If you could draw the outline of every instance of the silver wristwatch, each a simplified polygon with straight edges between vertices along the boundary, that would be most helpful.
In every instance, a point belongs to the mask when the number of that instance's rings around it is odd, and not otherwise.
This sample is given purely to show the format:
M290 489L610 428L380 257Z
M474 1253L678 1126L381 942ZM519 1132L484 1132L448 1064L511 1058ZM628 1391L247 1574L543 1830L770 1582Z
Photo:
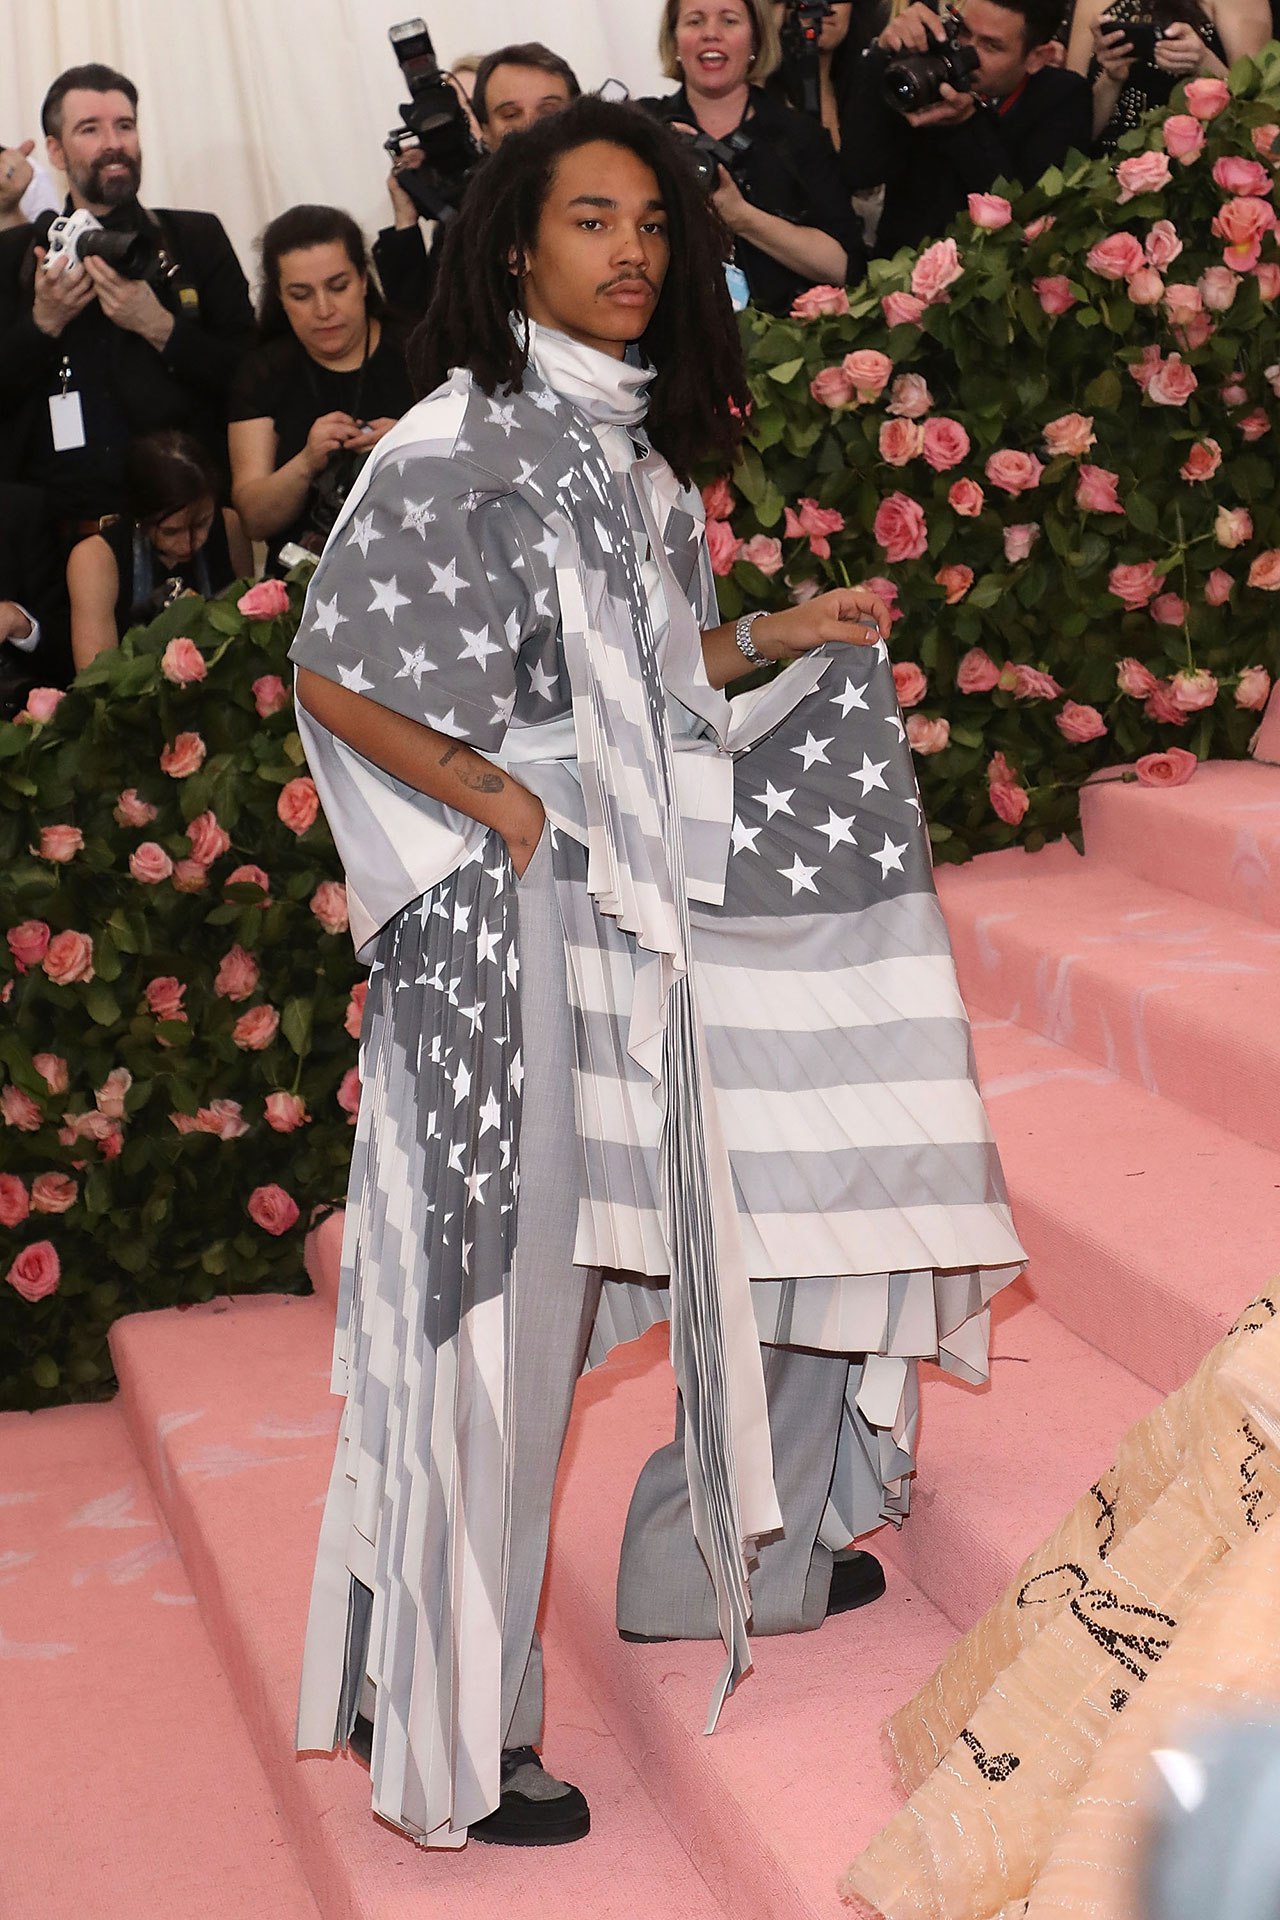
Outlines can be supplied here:
M764 616L762 609L742 615L737 621L734 634L736 645L746 660L754 666L769 664L768 657L761 654L752 642L751 633L754 623Z

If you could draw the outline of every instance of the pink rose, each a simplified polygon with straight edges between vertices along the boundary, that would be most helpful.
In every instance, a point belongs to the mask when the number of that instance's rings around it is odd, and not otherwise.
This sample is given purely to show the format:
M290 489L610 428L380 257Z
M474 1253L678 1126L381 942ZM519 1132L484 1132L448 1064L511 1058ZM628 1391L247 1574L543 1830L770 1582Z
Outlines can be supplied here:
M203 890L208 885L208 874L206 868L199 862L191 857L175 862L172 878L172 883L176 891L189 894Z
M94 978L92 939L88 935L66 929L51 940L44 956L43 966L46 976L53 984L61 986L88 982Z
M1254 665L1241 672L1235 691L1235 704L1240 708L1251 711L1262 711L1267 705L1271 688L1271 676L1262 665Z
M1001 449L990 455L986 461L985 472L991 483L1012 496L1038 487L1043 471L1042 463L1031 454L1011 449Z
M185 1021L187 1017L182 1005L186 988L175 976L156 976L146 985L145 994L149 1012L157 1021Z
M70 1175L51 1171L39 1175L33 1182L31 1192L31 1207L36 1212L50 1214L63 1214L74 1206L79 1196L78 1182Z
M1166 152L1185 166L1190 164L1199 155L1205 143L1204 129L1198 120L1189 115L1177 114L1167 118L1162 129Z
M1224 193L1235 196L1264 196L1270 192L1272 183L1270 170L1258 161L1234 155L1218 158L1213 167L1212 176L1215 183Z
M950 724L946 718L930 719L923 715L913 714L906 721L906 737L911 750L921 756L931 755L944 751L949 744L950 734Z
M237 1047L247 1051L262 1051L271 1045L275 1038L279 1025L279 1014L276 1008L268 1003L252 1007L237 1020L232 1030L232 1040Z
M1181 350L1187 354L1204 345L1216 329L1207 314L1201 313L1190 318L1185 325L1176 326L1173 330Z
M1184 283L1172 283L1165 288L1164 307L1166 316L1173 325L1183 327L1202 316L1203 302L1199 287Z
M1198 764L1197 757L1188 751L1174 747L1161 752L1145 755L1136 762L1135 770L1140 784L1151 787L1175 787L1183 785L1192 777Z
M1253 537L1253 522L1249 510L1243 507L1229 508L1223 506L1218 508L1215 518L1214 534L1218 545L1226 549L1235 549L1245 544Z
M236 943L221 960L214 982L215 995L237 1002L247 999L257 988L261 972L254 957Z
M243 1119L241 1103L227 1098L213 1099L208 1107L200 1108L195 1117L193 1130L216 1137L223 1141L239 1138L249 1133L250 1127Z
M759 533L744 543L739 556L741 560L754 566L767 577L771 577L779 572L783 564L783 551L780 539Z
M142 800L134 788L122 790L112 815L120 827L140 828L147 825L157 817L158 808Z
M926 695L928 688L928 678L916 662L897 662L891 667L899 705L904 710L918 704Z
M50 930L46 922L36 920L27 920L9 929L6 934L6 941L18 971L24 974L30 967L39 965L43 959L50 942Z
M1083 744L1103 736L1108 732L1107 725L1101 714L1095 707L1067 700L1055 718L1055 723L1065 739L1074 744Z
M1155 692L1158 683L1156 678L1143 663L1132 657L1126 657L1119 662L1117 673L1117 684L1121 692L1131 697L1145 699Z
M265 580L248 589L237 601L237 610L250 619L265 620L283 615L289 611L289 597L287 588L282 581L273 578Z
M894 492L882 499L873 524L874 537L884 551L889 564L895 564L920 557L926 552L928 531L925 515L917 501L900 492Z
M109 1072L102 1086L95 1091L95 1105L98 1111L109 1119L122 1120L125 1116L125 1099L134 1081L131 1074L125 1067L117 1067Z
M1159 304L1164 294L1165 286L1160 274L1148 266L1143 266L1127 280L1127 292L1130 300L1136 306L1150 307Z
M283 680L277 674L262 675L253 681L251 690L254 696L256 710L260 718L268 718L288 705L290 696Z
M926 420L923 430L923 452L926 462L934 471L941 472L951 469L968 456L971 444L967 431L959 422L944 415ZM959 483L974 488L978 496L979 510L982 502L981 489L976 488L976 483L971 481Z
M5 1126L24 1132L38 1131L43 1124L43 1115L41 1107L33 1098L10 1082L0 1092L0 1114Z
M305 1102L300 1096L284 1091L274 1091L267 1096L264 1105L264 1117L268 1126L277 1133L289 1133L310 1122Z
M42 1077L50 1094L60 1094L66 1092L69 1085L69 1072L66 1060L61 1056L47 1052L40 1052L32 1055L32 1063L35 1069Z
M1124 510L1117 493L1118 473L1088 464L1080 466L1074 502L1083 511L1116 514L1123 514Z
M207 665L198 647L190 638L180 637L170 641L166 647L160 662L162 675L177 686L184 686L203 681L207 674Z
M1230 100L1229 88L1222 80L1215 78L1197 78L1186 84L1185 93L1186 106L1197 120L1206 122L1213 119L1226 108Z
M1092 417L1070 412L1049 422L1044 429L1044 442L1050 458L1062 455L1079 458L1096 443Z
M958 665L956 676L956 687L960 693L970 695L988 692L995 688L1000 678L1000 670L993 659L981 648L973 647L963 656Z
M706 535L708 550L713 572L720 578L729 574L741 551L743 542L733 534L733 530L727 520L712 518L706 523Z
M1016 699L1052 699L1061 695L1062 689L1053 677L1024 663L1018 663L1014 668L1014 691Z
M1208 575L1204 589L1204 598L1207 604L1214 606L1221 606L1229 601L1233 583L1232 576L1223 569L1215 568Z
M859 349L845 356L841 364L842 371L853 387L860 402L872 401L883 391L893 371L893 363L885 354L873 349Z
M911 419L921 419L934 404L932 395L923 377L914 373L904 373L894 378L886 411L891 415Z
M1222 455L1219 443L1210 436L1194 443L1179 470L1181 478L1189 484L1203 483L1216 473L1221 465Z
M277 1184L271 1183L254 1189L247 1203L247 1210L254 1223L272 1236L278 1237L289 1231L299 1219L299 1209L296 1200Z
M1132 235L1124 232L1117 232L1096 243L1086 256L1086 264L1091 270L1110 281L1126 280L1145 264L1145 255L1142 246Z
M208 810L196 816L188 825L187 832L191 847L191 858L201 867L207 870L215 860L230 850L230 837L220 824L213 812Z
M63 689L40 687L29 690L23 712L17 717L35 724L45 724L51 720L65 695Z
M51 1242L44 1240L29 1245L20 1252L11 1264L6 1275L7 1282L29 1303L35 1303L56 1291L59 1285L61 1270L58 1256Z
M346 886L343 882L328 880L320 884L310 901L310 909L327 934L336 935L347 932L349 920Z
M1185 621L1186 609L1184 601L1176 593L1161 593L1151 602L1149 610L1152 618L1159 624L1172 627L1181 627Z
M962 517L975 517L981 513L985 499L983 488L967 476L952 484L948 493L948 501L954 511ZM928 459L928 430L926 426L926 459Z
M1276 212L1269 203L1255 197L1242 197L1227 201L1220 209L1212 224L1212 232L1225 241L1224 261L1227 266L1242 272L1257 266L1262 239L1276 226Z
M1171 406L1183 406L1197 388L1199 383L1195 372L1183 362L1180 354L1170 354L1153 373L1146 387L1147 398L1154 403Z
M891 465L902 467L921 454L923 449L926 429L917 422L900 418L882 420L879 430L878 445L881 458Z
M1203 710L1213 705L1217 698L1218 684L1216 677L1206 670L1181 669L1173 675L1170 686L1173 702L1180 712L1189 714Z
M0 1176L0 1227L12 1229L19 1225L27 1218L30 1211L30 1201L26 1186L18 1176L3 1172Z
M1128 370L1131 376L1144 392L1148 389L1150 383L1163 363L1163 358L1158 346L1149 345L1143 349L1139 360L1129 365Z
M844 515L838 510L821 507L814 497L801 497L797 512L788 507L785 511L784 534L788 538L808 537L811 550L816 557L826 559L830 557L829 535L843 530L845 525Z
M1010 202L1002 196L988 193L969 193L967 203L969 216L974 226L981 230L995 231L1007 226L1012 218L1012 208Z
M1235 299L1241 283L1240 276L1224 266L1213 266L1202 272L1198 285L1204 304L1210 311L1219 312L1229 310Z
M67 825L52 825L41 829L38 853L40 857L54 863L63 864L71 861L84 844L82 832L77 828Z
M1271 157L1277 138L1280 138L1280 127L1273 122L1252 129L1251 138L1256 151L1264 157Z
M143 885L156 885L171 877L173 870L173 860L159 843L148 841L140 844L129 857L129 871L134 879Z
M1247 585L1267 591L1275 591L1280 588L1280 550L1270 549L1260 553L1252 560L1246 582Z
M1253 270L1260 297L1265 302L1273 302L1280 294L1280 264L1272 262L1260 262Z
M1161 190L1168 184L1170 177L1169 161L1164 153L1150 150L1133 155L1119 162L1114 170L1120 190L1118 200L1121 205L1142 194Z
M810 395L817 404L835 410L847 407L852 404L854 397L854 387L840 366L822 368L810 383Z
M1257 408L1236 423L1239 431L1246 443L1252 443L1265 436L1270 430L1270 421L1264 409Z
M919 325L925 310L925 302L907 291L896 291L882 298L881 304L883 317L889 327L904 325Z
M962 276L964 271L963 261L954 239L949 238L932 243L920 253L912 269L911 292L927 304L946 301L948 288Z
M1061 275L1036 277L1033 281L1033 287L1043 311L1052 316L1061 315L1078 303L1078 297L1073 291L1069 280Z
M990 804L1000 819L1011 826L1017 826L1025 816L1029 806L1029 796L1026 789L1020 785L993 783L988 788Z
M163 751L160 757L160 768L173 779L186 778L198 771L206 756L207 749L201 736L195 732L182 732Z
M975 577L972 569L962 564L946 564L936 572L934 577L936 582L944 587L948 606L961 602L972 586Z
M363 1014L368 992L368 980L363 980L355 983L352 988L344 1019L344 1029L351 1038L359 1040L361 1033Z
M271 904L269 892L269 877L258 865L247 864L238 867L226 877L223 883L224 888L236 885L251 885L259 888L265 898L259 904L265 907Z
M1144 711L1147 717L1160 724L1179 726L1186 726L1188 717L1178 706L1174 699L1170 682L1159 681L1144 704Z
M1039 527L1032 523L1017 523L1003 528L1003 545L1006 561L1010 564L1019 564L1027 558L1038 540L1040 532Z
M336 1095L338 1106L348 1115L348 1123L354 1125L357 1117L360 1098L360 1081L357 1067L352 1067L345 1074Z
M790 318L799 321L808 321L824 315L846 315L849 311L847 291L842 287L831 285L815 285L806 289L793 301L790 311Z
M313 825L319 810L318 794L314 783L309 776L300 776L289 781L282 789L278 797L276 810L279 820L299 838Z
M888 607L891 627L904 617L901 609L897 606L898 590L896 584L881 576L869 576L861 583L871 591Z
M997 750L988 762L986 776L989 787L996 785L1016 785L1018 781L1017 771L1008 762L1003 752Z
M727 477L721 476L701 490L704 510L708 520L715 519L727 520L731 518L737 506L737 499Z
M1157 574L1154 562L1147 561L1139 564L1118 565L1111 570L1108 581L1109 591L1131 611L1146 607L1163 586L1163 576Z

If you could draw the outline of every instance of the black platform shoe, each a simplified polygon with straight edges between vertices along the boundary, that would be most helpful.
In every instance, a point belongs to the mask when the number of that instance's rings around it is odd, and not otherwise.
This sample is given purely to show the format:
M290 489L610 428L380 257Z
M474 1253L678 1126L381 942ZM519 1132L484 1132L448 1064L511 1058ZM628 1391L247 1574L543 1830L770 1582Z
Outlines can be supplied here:
M469 1837L481 1843L511 1846L550 1846L567 1844L585 1837L590 1832L590 1813L586 1799L579 1789L548 1774L532 1746L504 1750L501 1757L501 1795L498 1809L469 1827Z
M871 1553L857 1549L848 1549L833 1556L832 1578L825 1618L849 1612L872 1602L885 1593L886 1581L882 1566ZM618 1628L619 1636L624 1642L635 1644L667 1644L673 1636L648 1635Z

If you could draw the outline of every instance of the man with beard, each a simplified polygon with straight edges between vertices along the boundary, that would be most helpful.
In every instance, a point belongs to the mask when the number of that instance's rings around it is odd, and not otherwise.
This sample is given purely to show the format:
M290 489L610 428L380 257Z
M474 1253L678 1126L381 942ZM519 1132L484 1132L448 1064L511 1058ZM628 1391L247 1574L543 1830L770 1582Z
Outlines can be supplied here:
M110 232L140 235L151 261L145 277L132 279L98 257L50 259L40 229L22 228L0 235L0 436L10 477L45 488L65 547L124 505L123 466L129 438L163 428L179 428L199 438L221 466L225 460L225 396L230 377L253 332L247 284L222 223L209 213L145 209L139 201L142 161L136 117L137 91L129 78L94 63L65 71L50 87L41 111L49 159L68 178L67 214L84 209Z

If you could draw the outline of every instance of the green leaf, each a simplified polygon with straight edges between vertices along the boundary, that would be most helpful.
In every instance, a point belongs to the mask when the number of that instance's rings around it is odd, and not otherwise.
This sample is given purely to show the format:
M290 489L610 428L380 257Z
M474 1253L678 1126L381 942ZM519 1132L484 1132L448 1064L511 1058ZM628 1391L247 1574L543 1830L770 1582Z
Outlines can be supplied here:
M1088 383L1084 390L1083 399L1088 408L1111 411L1119 405L1123 394L1122 384L1118 375L1112 368L1106 368Z
M281 1024L284 1036L294 1052L300 1057L304 1057L310 1049L314 1003L314 999L295 996L285 1002Z
M112 1026L120 1020L121 1012L117 1000L107 987L95 981L87 986L84 995L84 1006L91 1019L99 1026ZM119 968L117 964L116 973L118 977Z
M220 600L209 604L207 611L208 622L217 633L225 635L237 635L243 632L248 624L247 619L237 611L234 605Z
M790 382L803 369L804 361L802 357L796 357L782 362L768 369L768 377L779 384L784 385Z

